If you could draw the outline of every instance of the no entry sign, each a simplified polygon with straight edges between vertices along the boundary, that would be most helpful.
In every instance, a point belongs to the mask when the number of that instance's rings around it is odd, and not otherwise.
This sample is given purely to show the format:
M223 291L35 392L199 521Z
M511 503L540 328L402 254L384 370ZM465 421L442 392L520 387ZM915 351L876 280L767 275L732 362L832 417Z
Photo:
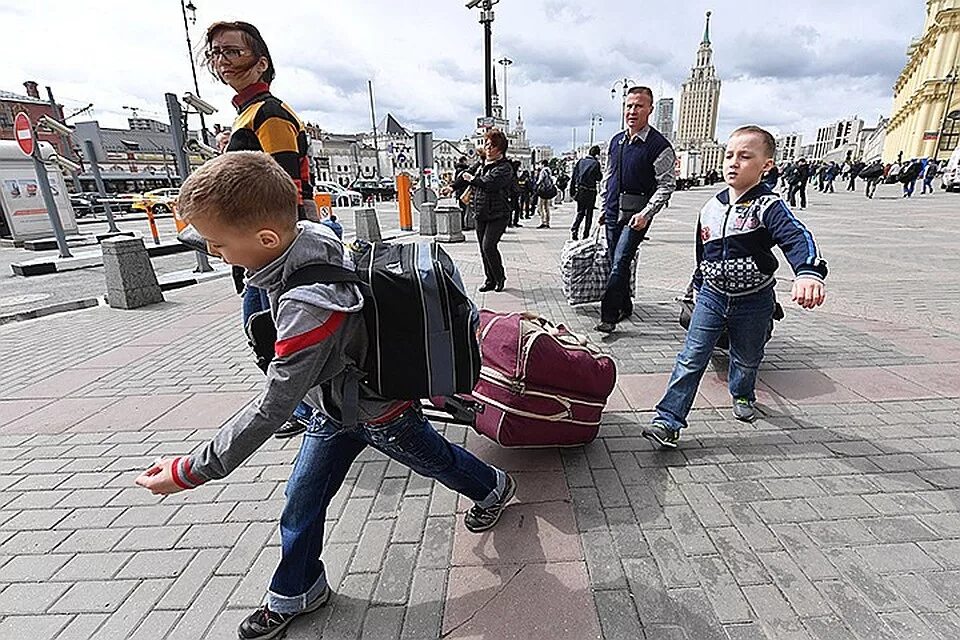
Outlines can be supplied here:
M25 155L32 156L35 146L35 142L32 128L28 115L23 112L18 112L15 118L14 127L14 136L19 146Z

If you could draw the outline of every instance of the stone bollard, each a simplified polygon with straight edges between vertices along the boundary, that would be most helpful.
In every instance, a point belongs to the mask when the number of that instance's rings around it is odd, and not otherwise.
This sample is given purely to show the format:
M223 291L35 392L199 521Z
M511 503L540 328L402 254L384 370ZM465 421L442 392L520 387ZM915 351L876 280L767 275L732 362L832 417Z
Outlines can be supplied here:
M357 240L364 240L370 242L382 242L382 237L378 219L376 209L372 207L355 209L355 231Z
M164 301L163 295L142 238L131 238L122 236L103 239L101 244L107 292L107 302L112 308L133 309Z
M420 236L435 236L437 233L437 221L435 211L435 204L431 202L424 202L420 208Z
M451 243L464 242L465 238L461 228L461 210L456 204L450 203L439 203L436 209L436 217L437 231L436 240L440 242Z

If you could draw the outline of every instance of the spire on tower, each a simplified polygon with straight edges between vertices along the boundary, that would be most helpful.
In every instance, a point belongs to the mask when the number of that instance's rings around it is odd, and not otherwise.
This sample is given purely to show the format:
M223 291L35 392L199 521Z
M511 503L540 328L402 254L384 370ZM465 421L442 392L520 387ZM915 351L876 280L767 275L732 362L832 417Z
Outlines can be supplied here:
M710 45L709 32L709 25L710 21L711 11L706 11L706 22L704 34L702 44Z

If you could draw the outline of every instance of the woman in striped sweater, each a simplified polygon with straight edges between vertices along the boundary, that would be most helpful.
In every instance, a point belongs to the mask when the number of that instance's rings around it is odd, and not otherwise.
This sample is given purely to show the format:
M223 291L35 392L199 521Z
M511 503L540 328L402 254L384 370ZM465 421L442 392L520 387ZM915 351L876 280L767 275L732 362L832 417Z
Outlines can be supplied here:
M290 176L298 188L300 218L318 221L310 175L306 132L302 122L293 110L270 92L270 86L275 76L275 69L267 46L258 29L252 24L239 22L216 22L206 30L205 65L216 78L237 92L232 101L238 113L225 151L251 150L268 152ZM265 291L244 284L244 270L234 267L234 280L243 295L242 315L244 326L253 313L270 309ZM287 426L277 432L277 437L289 437L304 431L312 415L312 409L304 404L300 404Z

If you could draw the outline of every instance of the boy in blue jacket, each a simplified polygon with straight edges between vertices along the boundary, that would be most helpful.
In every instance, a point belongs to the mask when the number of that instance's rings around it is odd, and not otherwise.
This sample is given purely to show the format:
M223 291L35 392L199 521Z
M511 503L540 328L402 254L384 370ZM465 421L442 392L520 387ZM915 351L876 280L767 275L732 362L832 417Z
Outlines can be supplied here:
M657 414L641 434L662 448L675 449L717 339L726 327L730 344L729 388L733 401L733 413L738 420L749 422L755 419L755 385L770 322L775 308L774 276L778 263L771 250L775 244L780 247L795 273L791 299L807 310L822 305L825 298L824 285L827 269L811 234L793 214L782 199L760 180L774 164L775 144L773 136L762 128L750 125L739 128L732 133L727 145L723 164L724 178L728 187L705 204L700 213L696 248L697 264L693 282L698 294L683 350L679 353L665 393L656 408Z

